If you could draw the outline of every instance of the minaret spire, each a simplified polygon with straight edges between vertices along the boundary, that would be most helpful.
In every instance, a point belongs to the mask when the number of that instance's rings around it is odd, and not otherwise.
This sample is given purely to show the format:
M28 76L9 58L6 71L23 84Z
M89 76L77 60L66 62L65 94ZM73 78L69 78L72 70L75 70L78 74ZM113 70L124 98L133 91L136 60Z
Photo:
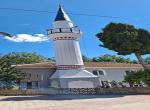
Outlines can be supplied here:
M59 8L56 16L55 21L71 21L67 14L66 13L63 8L63 5L59 5Z
M59 8L64 7L64 5L59 4Z

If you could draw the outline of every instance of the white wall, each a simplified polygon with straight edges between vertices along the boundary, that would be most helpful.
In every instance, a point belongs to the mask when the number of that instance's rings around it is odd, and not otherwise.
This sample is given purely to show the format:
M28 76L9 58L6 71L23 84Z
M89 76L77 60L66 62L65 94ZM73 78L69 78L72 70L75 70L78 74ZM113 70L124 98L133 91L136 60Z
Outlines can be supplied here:
M114 80L119 82L124 80L124 75L125 77L126 73L125 71L130 70L140 70L140 68L86 68L86 70L90 71L88 72L93 72L93 70L104 70L105 71L105 75L100 75L100 80L104 81L108 80L113 81Z
M56 55L56 64L59 65L83 65L83 62L80 49L79 44L79 42L75 40L58 40L54 42L55 49Z
M130 70L140 70L140 68L99 68L95 67L97 68L86 68L86 70L90 71L88 72L93 72L93 70L103 70L105 71L105 75L101 75L100 78L100 80L104 81L108 80L112 81L114 80L119 82L124 80L124 76L126 75L125 71ZM25 72L28 74L30 73L33 74L38 74L40 75L38 76L43 75L43 80L41 80L41 86L44 87L48 87L50 84L50 78L49 80L50 76L54 73L54 70L53 69L45 68L40 68L42 69L38 68L23 68L18 70L22 70L20 71ZM63 81L64 83L68 83L64 80ZM34 78L33 79L34 81Z
M27 76L28 74L28 77L30 73L31 75L30 81L33 82L31 81L35 82L33 81L38 81L40 85L38 86L42 87L46 87L50 86L50 79L49 79L52 74L53 74L55 70L54 69L44 68L20 68L16 70L20 70L21 72L25 72ZM22 82L27 82L28 80L29 79L26 79L22 80ZM37 76L38 74L38 78Z

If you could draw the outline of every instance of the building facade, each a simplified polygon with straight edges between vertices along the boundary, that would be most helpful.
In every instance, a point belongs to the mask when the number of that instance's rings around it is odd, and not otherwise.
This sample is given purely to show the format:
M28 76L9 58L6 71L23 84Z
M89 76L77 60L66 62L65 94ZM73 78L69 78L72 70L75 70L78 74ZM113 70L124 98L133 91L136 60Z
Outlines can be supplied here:
M26 73L26 78L21 81L21 88L24 89L31 89L46 88L50 88L52 84L51 83L51 79L52 75L56 72L57 68L55 64L56 63L36 63L34 64L24 64L15 66L17 70L21 71ZM94 75L95 75L99 78L100 82L107 81L112 81L121 82L124 80L124 76L126 75L128 71L137 71L143 69L143 67L139 64L128 64L122 63L104 62L84 62L86 70L90 72ZM83 84L82 79L80 82L81 86ZM102 82L101 85L99 86L102 86Z
M142 69L141 65L131 64L112 63L102 62L83 62L82 55L80 49L79 41L82 35L82 33L78 27L74 25L74 24L70 19L68 15L64 11L63 7L59 6L59 7L55 20L54 20L52 29L48 29L48 35L53 42L54 46L56 61L56 63L43 63L33 64L17 65L16 68L21 71L26 73L26 78L21 81L21 88L26 89L47 88L51 87L60 88L94 88L102 86L104 81L110 82L111 81L115 81L119 82L123 81L124 77L125 76L127 71L136 70Z

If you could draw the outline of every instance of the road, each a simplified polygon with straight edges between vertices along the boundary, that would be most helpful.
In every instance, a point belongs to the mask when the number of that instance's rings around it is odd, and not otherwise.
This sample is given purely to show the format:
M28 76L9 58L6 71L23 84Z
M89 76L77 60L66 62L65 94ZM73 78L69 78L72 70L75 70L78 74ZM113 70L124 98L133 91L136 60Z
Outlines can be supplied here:
M150 95L55 95L53 96L0 96L0 110L150 110Z

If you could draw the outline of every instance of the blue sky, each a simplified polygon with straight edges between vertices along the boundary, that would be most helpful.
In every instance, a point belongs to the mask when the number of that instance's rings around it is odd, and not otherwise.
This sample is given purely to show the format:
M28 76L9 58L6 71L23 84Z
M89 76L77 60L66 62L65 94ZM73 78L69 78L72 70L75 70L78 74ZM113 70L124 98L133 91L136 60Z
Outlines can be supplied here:
M75 24L79 26L83 33L83 37L80 41L81 50L83 54L89 57L97 56L105 54L116 54L116 53L107 49L98 46L100 42L98 40L95 36L96 33L101 31L104 26L111 22L120 22L132 24L140 28L144 28L150 31L150 14L149 16L150 5L149 7L150 1L148 0L0 0L0 8L18 8L32 10L43 10L55 12L58 10L58 5L63 4L66 12L71 13L95 14L102 16L119 16L124 18L110 18L92 17L76 15L69 15L72 20ZM4 10L0 10L0 31L4 31L9 33L16 37L21 35L21 37L24 35L28 35L29 37L43 37L42 34L47 35L46 29L52 28L52 23L57 13L38 13L32 12L16 11ZM40 42L16 42L4 39L2 36L0 39L0 53L5 54L11 52L36 52L47 57L54 57L55 53L54 52L53 45L52 41L48 40ZM134 55L129 56L125 56L134 59ZM39 34L37 35L35 36L35 34Z

